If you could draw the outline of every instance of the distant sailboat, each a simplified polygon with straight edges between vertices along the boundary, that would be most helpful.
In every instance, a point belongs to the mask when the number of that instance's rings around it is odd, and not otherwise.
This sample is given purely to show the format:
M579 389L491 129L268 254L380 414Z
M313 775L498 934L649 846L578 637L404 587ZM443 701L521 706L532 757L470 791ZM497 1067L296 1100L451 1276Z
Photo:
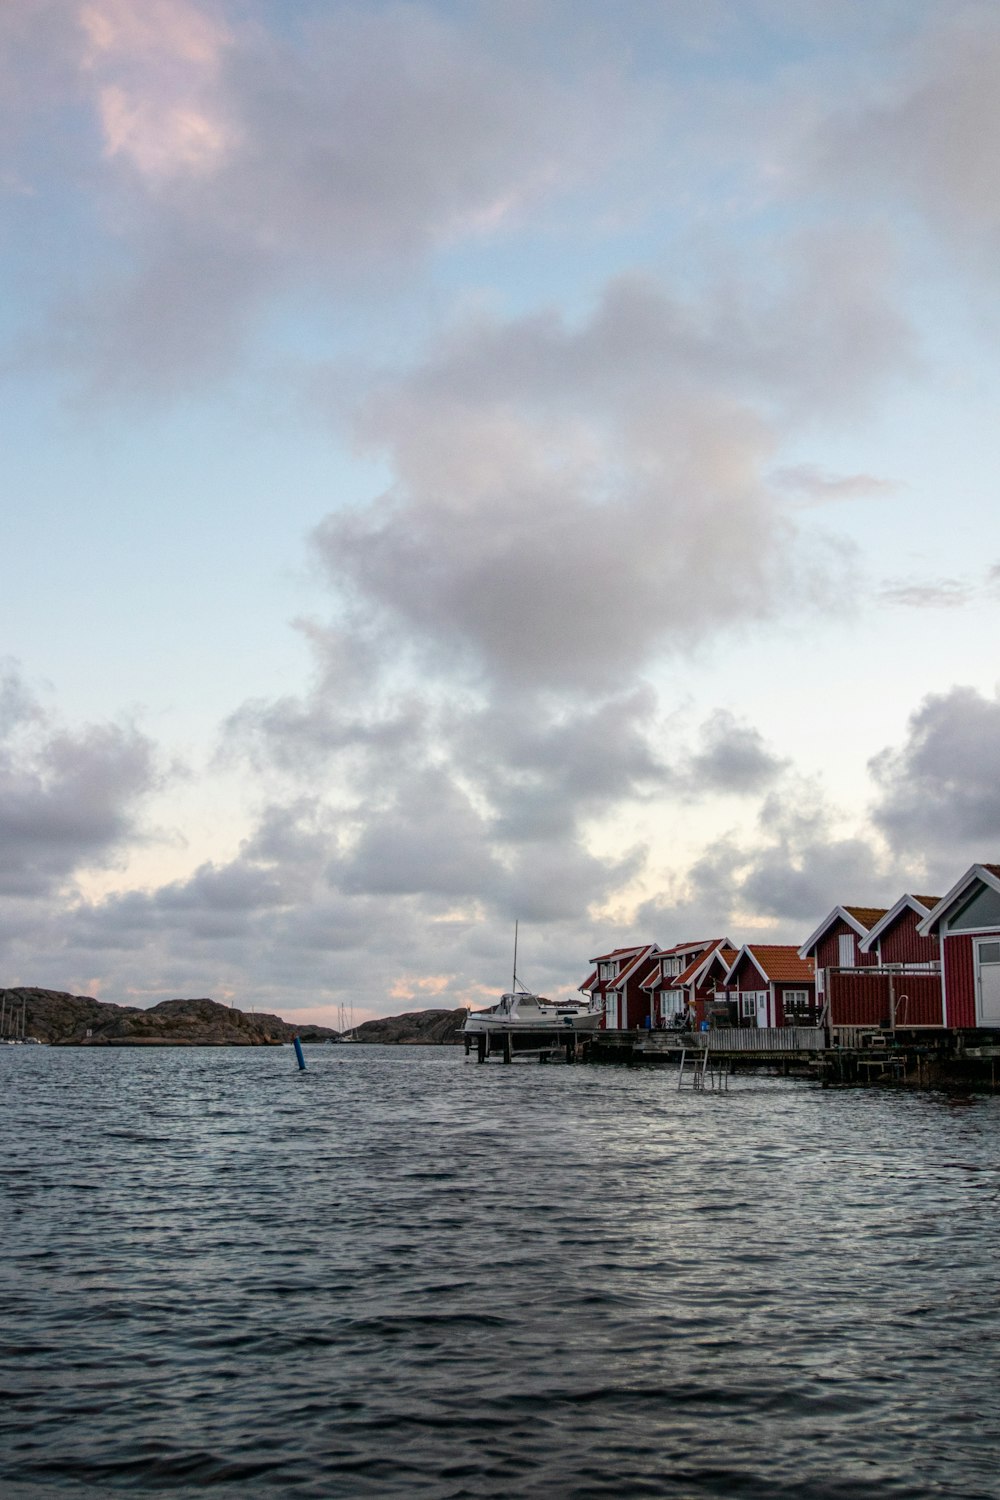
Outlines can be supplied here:
M349 1022L348 1018L348 1008L342 1000L339 1004L338 1019L338 1029L340 1034L337 1039L337 1043L353 1043L359 1041L354 1025L353 1008L353 1000L349 1006Z

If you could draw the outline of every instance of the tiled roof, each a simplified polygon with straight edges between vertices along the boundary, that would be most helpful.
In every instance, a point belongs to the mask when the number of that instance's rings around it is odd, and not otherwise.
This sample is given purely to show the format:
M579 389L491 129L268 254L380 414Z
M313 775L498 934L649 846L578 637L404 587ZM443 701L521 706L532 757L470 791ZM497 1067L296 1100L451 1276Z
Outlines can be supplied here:
M647 961L649 967L643 967L638 971L643 975L639 982L639 988L645 988L649 987L651 981L655 984L657 977L661 971L657 957Z
M678 943L668 948L659 950L663 956L675 955L696 949L700 949L702 953L711 946L712 940L690 940L685 942Z
M889 908L876 908L848 905L844 904L843 909L868 930L886 915Z
M687 967L678 975L673 978L672 983L673 987L679 987L687 983L697 971L705 960L705 953L701 953L687 965Z
M811 959L804 960L799 957L797 948L793 945L762 945L752 944L747 946L747 950L770 981L778 982L800 981L804 983L812 983L815 976L814 964Z
M1000 879L1000 864L982 863L982 868L986 870L999 879Z
M630 978L634 977L635 972L644 965L649 957L649 950L655 944L647 944L637 951L634 957L624 964L616 978L606 982L609 989L616 989L620 987Z
M595 969L582 984L577 988L581 991L588 990L592 988L597 978L597 972Z
M933 907L937 905L941 898L936 896L919 895L912 893L914 899L930 911ZM1000 869L996 872L1000 875Z
M709 971L717 961L722 964L726 970L731 966L740 950L725 946L715 950L711 955L711 959L707 966Z
M636 955L642 951L648 944L639 944L628 947L618 948L607 953L599 955L588 961L594 963L605 962L615 958L619 958L629 955Z
M705 964L710 951L717 949L724 940L720 938L708 942L703 949L687 966L682 973L673 979L673 987L679 987L689 982L697 971Z

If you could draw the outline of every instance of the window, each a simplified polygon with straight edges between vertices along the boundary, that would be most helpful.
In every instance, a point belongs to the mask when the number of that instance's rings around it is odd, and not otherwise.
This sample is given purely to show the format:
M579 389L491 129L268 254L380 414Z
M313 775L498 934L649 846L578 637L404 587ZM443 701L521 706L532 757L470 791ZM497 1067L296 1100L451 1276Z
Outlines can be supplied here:
M948 930L970 930L994 927L1000 922L1000 895L995 891L980 884L976 888L973 894L948 920Z
M805 990L784 990L783 1000L785 1012L805 1012L811 1008L809 992Z
M853 934L840 934L838 941L839 947L839 966L844 967L852 967L856 966L855 949L855 938Z
M744 1018L751 1018L756 1016L756 995L752 992L742 994L741 1005L741 1013Z
M1000 942L981 942L978 947L979 957L980 964L995 964L1000 963Z

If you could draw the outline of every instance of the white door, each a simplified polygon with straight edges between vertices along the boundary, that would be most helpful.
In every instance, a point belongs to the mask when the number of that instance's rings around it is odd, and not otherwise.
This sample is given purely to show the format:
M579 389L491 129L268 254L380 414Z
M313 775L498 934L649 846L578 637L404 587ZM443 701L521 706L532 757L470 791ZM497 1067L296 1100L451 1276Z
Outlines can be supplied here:
M986 1027L1000 1027L1000 941L990 940L980 940L977 945L979 1005L979 1025Z

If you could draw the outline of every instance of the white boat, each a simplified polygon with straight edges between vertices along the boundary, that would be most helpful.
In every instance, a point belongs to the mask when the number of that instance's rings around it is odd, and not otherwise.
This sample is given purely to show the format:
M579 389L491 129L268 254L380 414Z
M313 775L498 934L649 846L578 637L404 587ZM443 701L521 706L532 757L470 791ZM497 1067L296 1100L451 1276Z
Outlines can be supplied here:
M496 1004L486 1010L470 1014L463 1025L463 1034L475 1036L486 1033L496 1036L508 1033L522 1038L554 1032L591 1032L598 1028L604 1011L590 1007L587 1002L570 999L559 1002L522 990L504 993Z
M530 1043L533 1038L539 1041L546 1033L593 1032L600 1024L604 1010L593 1008L588 1001L571 998L564 1001L553 1001L520 987L516 970L518 924L515 922L513 978L511 991L504 993L496 1004L488 1009L469 1014L461 1031L467 1037L486 1035L493 1037L511 1036Z

